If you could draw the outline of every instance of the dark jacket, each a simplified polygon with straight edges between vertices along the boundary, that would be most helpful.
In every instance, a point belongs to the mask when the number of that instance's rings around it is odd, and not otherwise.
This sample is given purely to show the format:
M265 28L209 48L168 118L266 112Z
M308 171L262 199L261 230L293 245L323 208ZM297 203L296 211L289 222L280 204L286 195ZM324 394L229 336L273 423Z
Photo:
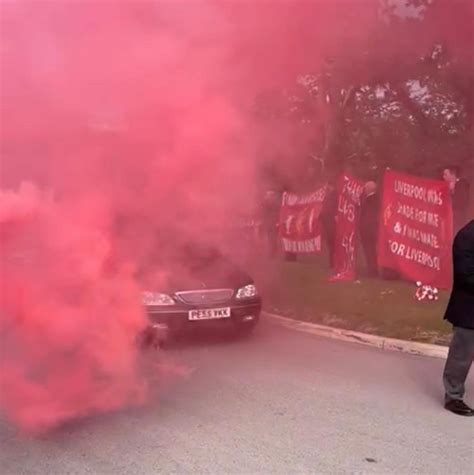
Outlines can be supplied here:
M459 179L454 189L452 196L453 217L454 231L455 233L461 229L465 225L467 221L467 214L469 206L469 201L470 189L469 182L464 179Z
M454 240L453 247L453 288L446 312L444 318L457 327L474 329L474 220L470 220L457 234Z
M374 194L364 197L361 202L359 226L362 238L375 242L377 241L377 235L379 218L380 208L380 201L378 193L374 193Z
M338 193L337 188L331 187L328 191L323 203L320 216L320 221L325 231L330 234L333 234L335 230L335 219L337 214L338 204Z

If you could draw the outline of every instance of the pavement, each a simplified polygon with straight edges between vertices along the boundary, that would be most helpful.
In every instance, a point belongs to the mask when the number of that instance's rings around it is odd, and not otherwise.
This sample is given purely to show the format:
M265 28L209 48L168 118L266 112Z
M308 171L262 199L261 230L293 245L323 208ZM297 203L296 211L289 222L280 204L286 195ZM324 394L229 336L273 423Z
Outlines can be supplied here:
M123 474L190 473L289 474L293 473L472 474L474 465L474 418L465 418L449 413L442 408L441 376L444 360L397 352L382 351L378 348L334 340L288 329L264 319L251 338L238 340L219 335L195 337L169 349L165 354L179 364L193 368L189 375L164 382L146 406L74 421L40 438L23 438L4 421L0 426L0 474ZM467 386L470 402L474 402L474 382L471 374ZM157 354L150 353L148 358L157 358Z
M384 350L395 351L399 351L414 354L446 359L448 355L449 347L434 344L430 344L413 341L408 341L396 339L338 328L292 319L268 312L264 312L266 316L275 322L287 328L329 338L376 347Z

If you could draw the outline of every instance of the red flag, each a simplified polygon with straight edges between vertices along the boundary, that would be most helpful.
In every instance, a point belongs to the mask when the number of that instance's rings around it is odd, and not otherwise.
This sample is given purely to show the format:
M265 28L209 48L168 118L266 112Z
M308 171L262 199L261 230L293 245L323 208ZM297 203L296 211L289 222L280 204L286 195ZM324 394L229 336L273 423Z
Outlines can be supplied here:
M282 247L285 252L296 253L318 253L321 249L321 232L319 218L326 193L326 186L324 186L312 193L302 195L286 192L283 194L280 214L279 229Z
M358 222L360 206L360 199L363 192L364 182L358 180L346 173L339 178L338 183L338 206L336 218L336 227L334 251L334 274L330 280L333 281L341 281L354 280L356 276L356 233Z
M383 196L379 229L378 258L379 267L396 270L402 278L441 288L450 288L452 279L451 249L453 230L451 199L447 182L418 177L390 170L386 170L384 177Z

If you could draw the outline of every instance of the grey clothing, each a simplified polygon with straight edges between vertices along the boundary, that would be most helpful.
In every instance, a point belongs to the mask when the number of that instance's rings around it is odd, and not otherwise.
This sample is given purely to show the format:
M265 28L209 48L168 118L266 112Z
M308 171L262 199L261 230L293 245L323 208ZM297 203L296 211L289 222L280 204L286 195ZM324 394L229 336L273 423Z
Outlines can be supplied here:
M454 334L451 342L443 376L446 402L454 400L463 400L465 389L465 382L474 358L474 329L463 328L459 327L454 327Z

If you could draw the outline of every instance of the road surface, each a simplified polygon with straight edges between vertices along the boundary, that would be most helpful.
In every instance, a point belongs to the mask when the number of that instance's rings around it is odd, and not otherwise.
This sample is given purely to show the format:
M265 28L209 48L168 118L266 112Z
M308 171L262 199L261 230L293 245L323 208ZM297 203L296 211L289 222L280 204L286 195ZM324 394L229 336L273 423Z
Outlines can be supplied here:
M70 474L235 473L323 473L472 474L474 465L474 419L455 416L441 409L442 393L440 382L443 360L382 351L348 343L343 343L285 329L265 321L250 340L236 341L219 337L194 339L169 350L168 355L194 369L190 375L165 385L160 394L145 407L76 421L39 439L22 439L4 422L0 429L1 457L0 474ZM467 386L472 402L474 398L474 384L471 376Z

